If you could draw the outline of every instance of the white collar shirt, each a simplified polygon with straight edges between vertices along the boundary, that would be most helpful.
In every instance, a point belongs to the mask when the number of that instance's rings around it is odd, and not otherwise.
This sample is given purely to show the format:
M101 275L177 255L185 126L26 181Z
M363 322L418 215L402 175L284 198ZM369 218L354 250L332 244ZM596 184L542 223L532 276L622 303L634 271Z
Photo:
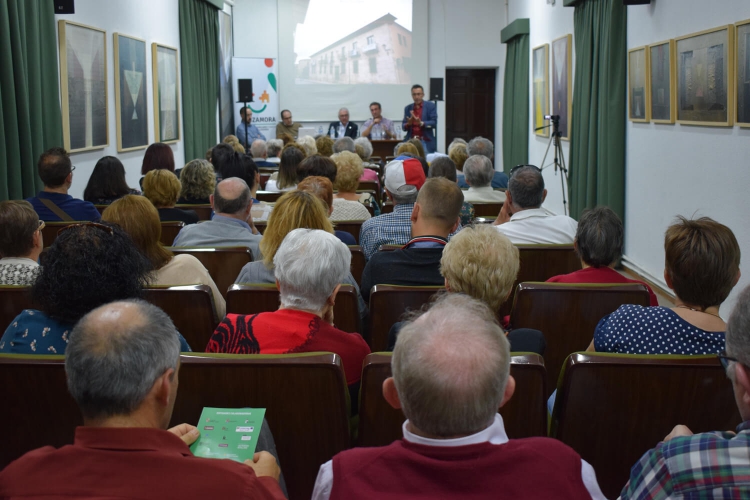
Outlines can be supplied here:
M528 209L515 213L507 223L496 226L497 230L504 234L515 244L572 244L575 238L578 223L573 219L564 215L555 215L543 208Z

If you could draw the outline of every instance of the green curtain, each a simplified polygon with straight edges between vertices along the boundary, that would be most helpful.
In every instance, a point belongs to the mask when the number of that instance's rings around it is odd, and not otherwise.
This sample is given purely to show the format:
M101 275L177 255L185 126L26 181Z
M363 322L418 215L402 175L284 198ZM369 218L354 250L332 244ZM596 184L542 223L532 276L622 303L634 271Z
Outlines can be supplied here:
M627 57L627 11L621 0L583 0L575 6L574 21L575 45L575 63L572 126L570 150L570 211L572 217L578 218L584 209L600 205L607 205L624 220L625 174L626 83Z
M503 169L507 175L514 166L528 163L529 125L529 77L530 43L528 34L523 34L515 37L507 42L506 62L504 78L503 101Z
M0 200L17 199L32 196L43 187L36 170L36 160L44 150L54 146L62 146L62 120L59 96L59 83L53 0L3 0L0 4L0 95Z
M196 158L204 158L206 151L217 143L217 122L216 118L218 98L218 83L217 70L219 62L218 12L215 6L203 0L179 0L179 16L181 55L182 94L184 143L184 152L186 162Z

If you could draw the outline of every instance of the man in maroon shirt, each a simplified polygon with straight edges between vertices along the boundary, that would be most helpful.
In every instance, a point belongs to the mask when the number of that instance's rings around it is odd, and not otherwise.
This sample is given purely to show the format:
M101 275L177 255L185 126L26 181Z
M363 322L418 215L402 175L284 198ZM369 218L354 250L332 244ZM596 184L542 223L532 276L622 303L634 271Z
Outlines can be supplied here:
M80 407L85 425L76 429L74 444L57 449L46 447L32 451L7 466L0 474L0 498L23 498L27 499L114 498L163 499L246 498L285 499L278 483L280 470L274 457L266 451L258 453L244 464L227 460L195 458L187 447L199 437L199 430L186 423L167 430L177 393L180 347L177 332L168 316L158 308L143 301L134 300L113 303L97 308L82 318L72 331L66 353L66 371L69 391Z

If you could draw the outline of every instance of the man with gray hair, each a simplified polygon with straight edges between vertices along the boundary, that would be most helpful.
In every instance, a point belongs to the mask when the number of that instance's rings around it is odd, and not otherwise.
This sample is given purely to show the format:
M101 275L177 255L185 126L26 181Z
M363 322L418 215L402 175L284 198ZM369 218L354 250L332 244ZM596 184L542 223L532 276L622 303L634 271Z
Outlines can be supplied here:
M356 153L355 143L353 139L349 137L343 137L338 139L334 142L333 149L334 154L339 152L346 151L357 154Z
M719 431L694 434L685 425L677 425L668 436L653 449L647 452L631 469L630 480L621 493L621 499L714 498L745 498L748 490L748 477L750 473L750 285L739 294L726 326L726 352L719 355L732 385L736 403L743 422L732 432Z
M209 197L214 213L212 220L186 226L180 231L174 241L173 246L180 247L202 246L207 247L236 246L245 246L251 249L254 260L260 260L262 256L259 246L261 236L253 224L251 213L252 207L252 199L250 190L247 184L243 179L232 177L221 181L216 185L214 194Z
M383 382L383 396L390 405L404 411L403 439L381 448L357 448L341 452L320 468L312 498L318 500L353 498L451 498L496 499L500 490L503 498L603 499L592 467L564 443L550 438L509 439L498 411L515 393L515 381L510 374L510 351L509 344L492 311L483 303L466 295L455 293L441 296L427 312L403 326L392 357L392 376Z
M547 195L541 170L537 167L532 165L519 165L511 170L511 174L505 202L498 217L493 224L515 244L573 244L577 229L577 221L565 215L555 215L541 207L543 202Z
M469 190L464 192L464 200L473 203L500 203L506 201L506 196L504 192L494 190L491 183L493 177L494 169L491 162L487 157L480 155L472 155L465 161L463 170L466 184L469 185Z
M58 449L47 447L28 453L5 468L0 475L0 498L121 498L160 499L165 497L194 499L205 498L285 498L278 482L280 469L273 455L263 450L243 463L194 457L188 447L201 436L197 427L184 423L167 430L177 394L180 350L178 334L170 318L158 308L144 301L133 300L111 303L95 309L84 316L72 330L66 352L65 367L68 389L83 414L84 425L75 429L75 443Z
M357 137L358 127L357 125L349 121L349 110L346 108L341 108L338 113L339 122L330 122L328 130L328 135L334 139L344 137L349 137L353 139Z
M266 162L271 163L274 168L278 167L280 163L280 155L283 149L284 145L282 139L270 139L266 141L267 155Z
M271 163L267 161L267 146L266 141L260 139L256 139L251 145L250 152L253 158L252 158L257 167L273 168L278 166L277 164Z
M491 162L494 161L494 147L491 141L480 136L472 139L467 145L467 153L469 156L480 155L488 158ZM507 188L508 184L508 177L503 171L495 171L493 166L493 174L491 182L492 188ZM464 175L458 174L458 185L463 189L469 188L469 184L465 180Z

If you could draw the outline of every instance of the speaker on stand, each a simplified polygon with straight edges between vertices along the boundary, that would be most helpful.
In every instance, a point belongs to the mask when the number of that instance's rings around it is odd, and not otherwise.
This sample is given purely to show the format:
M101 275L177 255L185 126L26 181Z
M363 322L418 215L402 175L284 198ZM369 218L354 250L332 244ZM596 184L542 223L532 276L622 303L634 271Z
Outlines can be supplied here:
M247 108L247 102L253 102L252 79L238 79L238 95L239 99L236 103L243 103L243 107ZM243 116L243 124L245 131L245 149L248 153L251 147L248 143L248 126Z

